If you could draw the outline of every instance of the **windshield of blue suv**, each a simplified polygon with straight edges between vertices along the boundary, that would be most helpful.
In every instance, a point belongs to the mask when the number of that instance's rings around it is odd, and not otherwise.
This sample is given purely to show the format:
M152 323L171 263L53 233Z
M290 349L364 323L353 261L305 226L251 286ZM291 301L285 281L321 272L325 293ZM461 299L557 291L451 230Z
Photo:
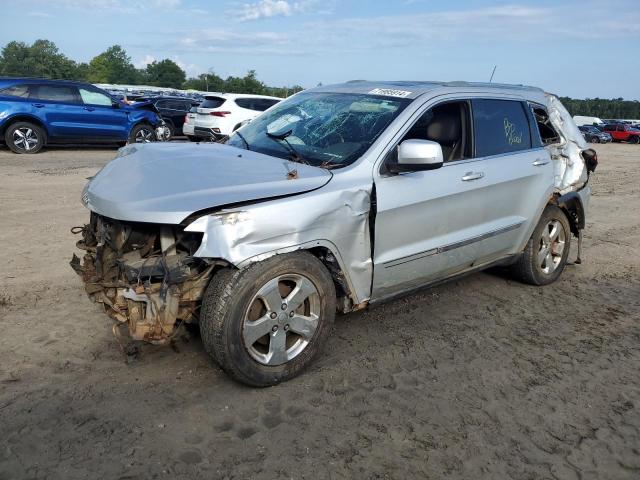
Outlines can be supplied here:
M279 104L238 131L227 141L229 145L307 164L329 168L346 166L358 159L411 101L407 99L343 93L323 93L311 92L299 94Z

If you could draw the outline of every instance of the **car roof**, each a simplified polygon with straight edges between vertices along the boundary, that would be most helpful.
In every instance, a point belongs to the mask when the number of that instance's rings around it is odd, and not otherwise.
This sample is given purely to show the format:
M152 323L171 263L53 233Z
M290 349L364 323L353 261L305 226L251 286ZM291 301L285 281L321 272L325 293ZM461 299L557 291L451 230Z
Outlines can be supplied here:
M386 96L414 99L426 93L432 93L438 90L490 91L497 94L514 94L537 101L541 101L546 93L542 89L530 86L492 83L457 81L375 81L355 80L344 83L317 87L308 91L367 94L372 93L382 95L389 94Z
M34 77L0 77L0 84L5 85L10 84L33 83L57 85L93 86L93 85L87 82L78 81L70 80L60 80L46 79Z

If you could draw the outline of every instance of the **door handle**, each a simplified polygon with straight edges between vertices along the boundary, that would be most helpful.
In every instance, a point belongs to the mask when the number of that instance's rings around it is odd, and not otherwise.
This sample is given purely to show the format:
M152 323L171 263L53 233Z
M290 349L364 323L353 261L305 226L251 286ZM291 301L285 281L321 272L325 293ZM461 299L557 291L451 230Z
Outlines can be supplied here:
M96 110L92 107L84 107L84 110L91 111L89 112Z
M541 166L545 165L549 163L549 160L541 159L537 159L531 164L534 166Z
M471 181L483 178L484 176L484 172L468 172L462 177L462 181Z
M32 106L38 108L42 108L46 105L39 103L33 103Z

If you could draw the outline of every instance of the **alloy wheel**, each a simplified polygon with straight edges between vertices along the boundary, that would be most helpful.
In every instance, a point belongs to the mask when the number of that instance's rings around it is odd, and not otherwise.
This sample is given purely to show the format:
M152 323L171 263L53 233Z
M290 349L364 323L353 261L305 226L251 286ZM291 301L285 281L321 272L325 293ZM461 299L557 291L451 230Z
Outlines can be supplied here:
M153 141L153 131L147 128L143 128L136 132L135 139L135 143L149 143Z
M544 274L548 275L556 270L561 263L566 242L566 233L560 221L556 220L551 220L545 227L542 232L538 254L538 265Z
M17 148L22 149L26 151L30 151L37 146L39 139L36 131L31 128L27 127L21 127L16 129L13 133L13 143Z
M307 347L317 329L320 316L320 299L317 287L307 277L297 274L286 274L274 278L261 287L251 300L244 316L242 334L245 347L253 359L264 365L275 366L283 364L295 358Z

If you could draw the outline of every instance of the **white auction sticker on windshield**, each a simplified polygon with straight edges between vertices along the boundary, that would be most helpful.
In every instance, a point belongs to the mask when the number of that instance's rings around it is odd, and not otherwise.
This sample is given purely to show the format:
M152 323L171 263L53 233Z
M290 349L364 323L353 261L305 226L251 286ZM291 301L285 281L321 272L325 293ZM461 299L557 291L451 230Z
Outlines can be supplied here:
M372 90L367 94L376 95L380 95L398 97L407 97L413 92L401 90L377 88Z

